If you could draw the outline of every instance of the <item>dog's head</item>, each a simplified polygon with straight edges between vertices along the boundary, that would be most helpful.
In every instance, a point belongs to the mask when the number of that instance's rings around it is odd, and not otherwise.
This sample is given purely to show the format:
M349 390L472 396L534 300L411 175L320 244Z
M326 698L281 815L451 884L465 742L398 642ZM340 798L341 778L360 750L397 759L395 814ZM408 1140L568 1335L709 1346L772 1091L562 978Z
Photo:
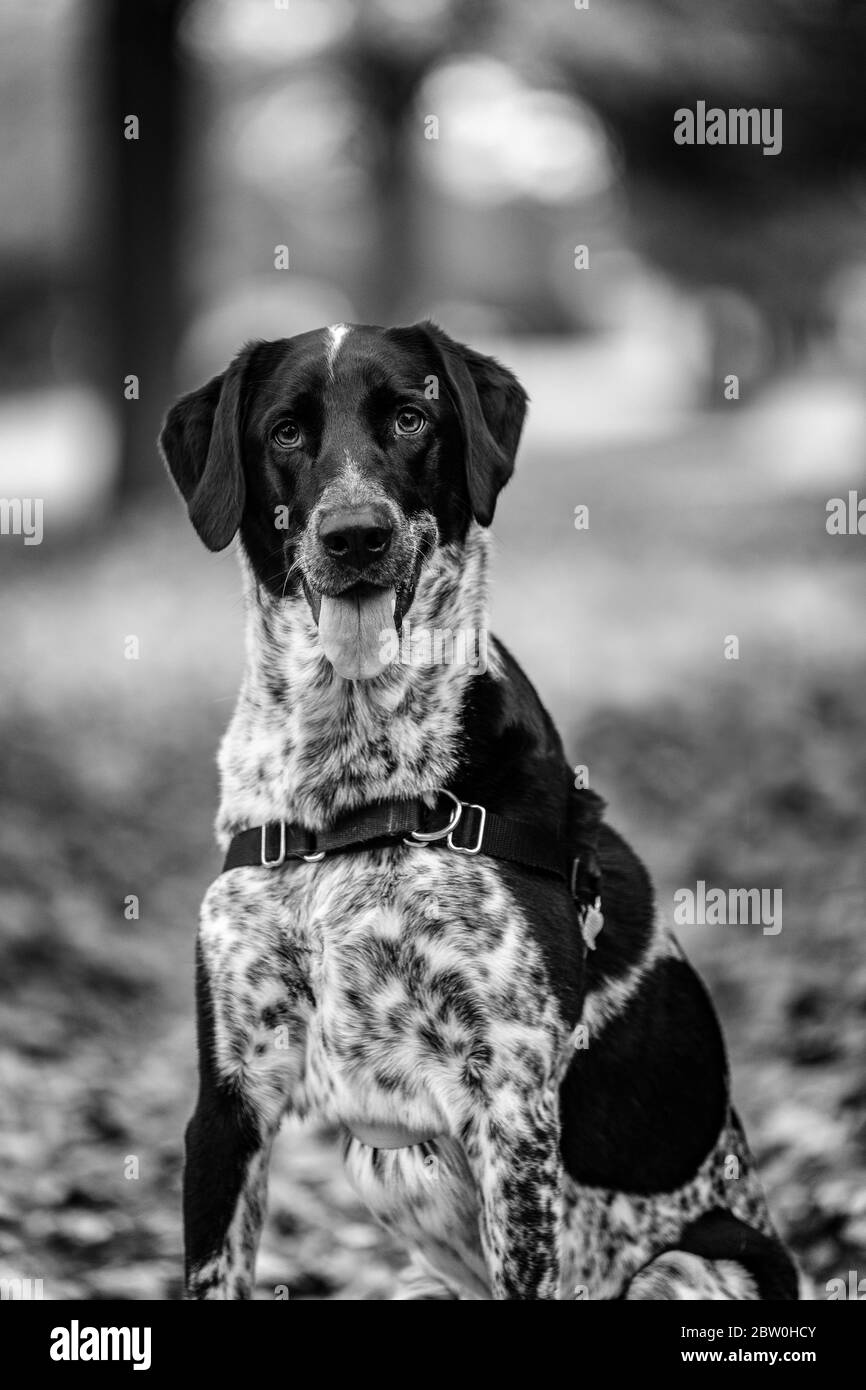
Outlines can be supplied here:
M401 625L412 603L422 568L439 546L463 542L472 521L489 526L499 491L511 476L526 409L526 395L516 378L495 360L455 342L430 322L396 329L341 325L285 340L247 345L223 374L178 401L168 413L159 443L199 536L211 550L222 550L238 531L257 580L278 600L304 595L317 624L323 650L340 675L362 679L380 672L382 628Z

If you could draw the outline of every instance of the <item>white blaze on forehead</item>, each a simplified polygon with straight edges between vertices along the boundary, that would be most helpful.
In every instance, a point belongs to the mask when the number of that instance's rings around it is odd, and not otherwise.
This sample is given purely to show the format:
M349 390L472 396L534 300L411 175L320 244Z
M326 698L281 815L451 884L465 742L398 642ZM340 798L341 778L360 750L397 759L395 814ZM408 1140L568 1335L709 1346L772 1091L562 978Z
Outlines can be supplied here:
M335 359L341 345L350 330L346 324L339 323L329 327L326 331L326 358L329 375L333 376Z

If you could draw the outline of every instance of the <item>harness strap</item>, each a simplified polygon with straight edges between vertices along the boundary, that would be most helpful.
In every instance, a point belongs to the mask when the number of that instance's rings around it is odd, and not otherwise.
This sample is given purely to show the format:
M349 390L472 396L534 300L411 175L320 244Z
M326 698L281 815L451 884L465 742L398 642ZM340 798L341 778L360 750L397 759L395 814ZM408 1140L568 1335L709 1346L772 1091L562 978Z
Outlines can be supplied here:
M271 822L239 832L230 842L222 872L238 867L259 866L276 868L291 860L319 861L328 853L365 849L399 840L412 829L424 823L424 818L430 814L424 802L417 800L378 802L345 814L328 830L312 832L301 826L283 821Z
M222 872L241 867L278 868L291 861L318 862L331 853L352 853L402 842L414 847L437 846L468 856L483 855L556 876L568 884L584 927L587 912L599 912L601 874L595 849L604 803L590 792L570 792L567 838L534 825L507 818L474 803L461 802L451 791L442 791L433 810L421 799L383 801L345 813L330 828L316 832L281 820L241 831L230 841Z

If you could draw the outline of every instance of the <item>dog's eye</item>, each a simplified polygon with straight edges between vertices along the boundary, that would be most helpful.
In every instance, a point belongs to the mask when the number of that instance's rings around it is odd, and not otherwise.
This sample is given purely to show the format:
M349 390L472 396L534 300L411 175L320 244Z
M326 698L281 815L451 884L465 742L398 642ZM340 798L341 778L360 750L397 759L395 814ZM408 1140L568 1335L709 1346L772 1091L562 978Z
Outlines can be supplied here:
M298 426L293 420L288 419L280 422L272 432L272 440L279 448L290 449L298 447L302 440L301 432Z
M415 435L421 432L427 423L426 418L422 412L414 408L403 408L397 414L395 420L395 430L398 435Z

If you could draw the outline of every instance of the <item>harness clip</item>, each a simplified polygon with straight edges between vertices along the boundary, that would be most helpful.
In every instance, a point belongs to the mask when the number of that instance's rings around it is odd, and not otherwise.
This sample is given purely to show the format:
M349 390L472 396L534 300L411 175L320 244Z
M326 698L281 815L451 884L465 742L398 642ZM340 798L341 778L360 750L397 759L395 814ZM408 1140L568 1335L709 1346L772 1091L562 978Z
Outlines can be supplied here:
M278 857L271 859L267 857L269 824L264 824L261 828L261 845L260 862L263 867L277 867L282 865L285 860L286 850L286 822L282 819L279 823L280 833L280 845Z
M423 846L447 838L450 845L450 836L459 824L465 805L450 791L443 788L439 794L448 797L453 804L454 809L447 824L441 829L431 832L412 830L409 838L404 837L404 844L413 847Z
M453 830L448 834L447 845L453 851L472 856L476 855L481 852L487 814L485 807L472 803L461 803L461 811L466 810L479 812L480 817L476 842L473 846L462 846L454 843Z

